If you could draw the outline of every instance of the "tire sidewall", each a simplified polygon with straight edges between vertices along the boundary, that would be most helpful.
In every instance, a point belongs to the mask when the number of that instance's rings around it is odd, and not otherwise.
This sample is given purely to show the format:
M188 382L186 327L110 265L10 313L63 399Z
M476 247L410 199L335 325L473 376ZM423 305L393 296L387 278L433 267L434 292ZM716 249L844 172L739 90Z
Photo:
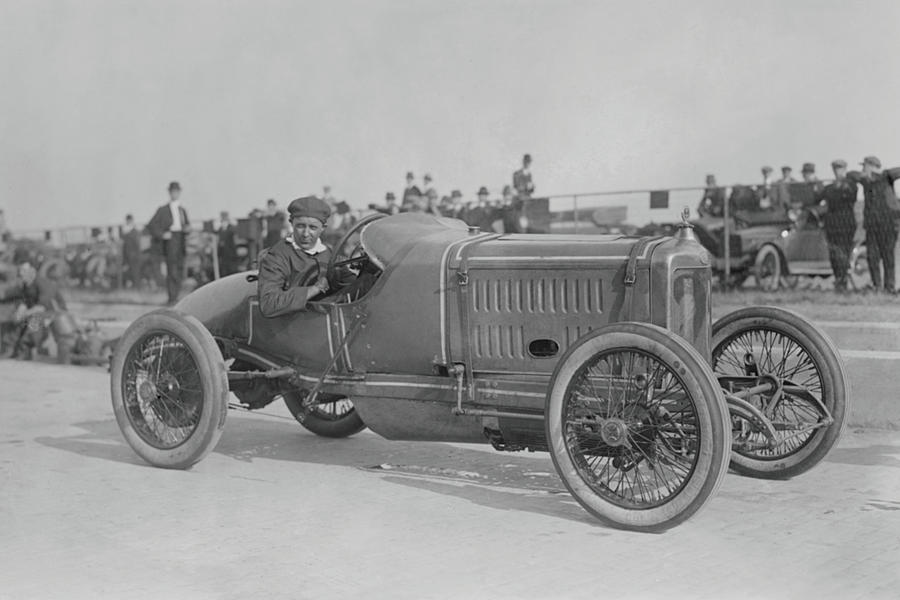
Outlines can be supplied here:
M224 427L227 410L228 383L224 362L214 340L202 324L193 317L171 310L161 310L142 316L129 327L120 339L113 357L111 367L111 393L114 414L124 438L138 455L153 466L178 469L188 468L206 456L216 445ZM146 442L135 429L124 405L123 388L123 375L126 359L135 344L148 334L156 331L177 336L190 351L199 371L203 393L203 401L200 420L191 436L180 445L172 449L159 449Z

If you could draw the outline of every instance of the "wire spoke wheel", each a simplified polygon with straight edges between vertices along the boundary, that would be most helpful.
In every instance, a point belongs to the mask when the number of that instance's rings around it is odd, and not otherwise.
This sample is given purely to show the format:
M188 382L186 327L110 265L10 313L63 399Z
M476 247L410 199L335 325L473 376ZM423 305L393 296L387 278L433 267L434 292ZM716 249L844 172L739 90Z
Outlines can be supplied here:
M722 392L705 359L683 339L657 325L629 322L607 325L592 332L568 348L552 375L546 406L545 432L554 466L569 491L587 511L611 526L642 531L660 531L678 524L697 512L712 497L727 469L731 438L727 411Z
M206 456L216 444L224 427L227 409L228 383L224 360L212 336L197 319L174 310L164 309L140 316L121 337L110 366L112 403L117 422L126 440L136 453L152 465L167 468L188 468Z
M804 472L819 462L837 441L844 423L848 393L843 364L832 342L810 323L795 313L772 307L753 307L732 313L715 324L713 330L712 366L716 375L731 392L751 387L761 381L773 382L775 388L769 392L752 394L745 399L771 422L777 437L771 440L763 427L742 416L732 415L732 467L743 474L760 477L783 478Z
M287 407L296 420L305 428L315 434L326 437L339 438L347 437L365 429L365 425L356 410L351 400L347 397L330 394L319 394L316 404L307 407L303 405L303 400L306 396L306 391L284 392L283 398Z
M152 331L131 348L126 359L122 385L126 412L136 432L151 446L161 449L172 449L183 443L195 430L200 421L203 408L202 385L199 378L198 366L184 342L168 333Z
M656 507L666 502L680 491L695 468L700 444L696 407L683 382L673 370L645 352L621 349L602 353L585 365L572 381L564 401L566 447L581 476L597 494L620 506L636 509Z

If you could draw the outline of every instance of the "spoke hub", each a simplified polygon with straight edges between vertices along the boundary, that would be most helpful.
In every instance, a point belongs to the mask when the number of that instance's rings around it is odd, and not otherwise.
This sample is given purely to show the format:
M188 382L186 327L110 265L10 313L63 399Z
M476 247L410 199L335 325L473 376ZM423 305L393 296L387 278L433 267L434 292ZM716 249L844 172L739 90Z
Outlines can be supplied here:
M146 402L154 400L158 397L157 387L152 381L146 380L139 385L138 392L141 399Z
M612 418L603 422L600 429L600 433L604 443L613 447L618 447L626 445L628 434L628 427L623 420L616 418Z

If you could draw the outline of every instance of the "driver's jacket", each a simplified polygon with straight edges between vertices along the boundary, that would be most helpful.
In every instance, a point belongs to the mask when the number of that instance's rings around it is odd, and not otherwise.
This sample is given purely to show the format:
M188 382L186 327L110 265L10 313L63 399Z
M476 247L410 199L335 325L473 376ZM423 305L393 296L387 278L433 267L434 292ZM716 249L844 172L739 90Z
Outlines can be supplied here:
M307 303L319 291L312 287L320 277L326 274L327 266L332 256L332 251L326 246L319 252L312 255L296 247L290 239L283 239L275 244L261 255L258 279L258 296L260 312L266 317L273 317L304 309ZM333 282L329 281L329 286L334 286Z

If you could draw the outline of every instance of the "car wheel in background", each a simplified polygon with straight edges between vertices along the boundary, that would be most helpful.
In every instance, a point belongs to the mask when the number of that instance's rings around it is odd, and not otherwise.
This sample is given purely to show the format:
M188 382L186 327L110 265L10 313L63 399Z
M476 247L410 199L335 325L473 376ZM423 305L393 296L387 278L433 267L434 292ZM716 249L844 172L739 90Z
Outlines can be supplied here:
M569 491L587 511L610 526L641 531L661 531L681 523L702 508L714 494L726 472L730 451L730 420L722 392L705 359L683 339L656 325L629 322L610 325L596 330L570 347L558 364L550 383L545 410L545 432L555 468Z
M758 287L766 291L774 291L778 289L780 285L783 271L779 252L773 245L765 245L758 251L755 261L755 271Z
M320 436L336 438L343 438L360 432L366 427L350 400L342 396L327 394L319 394L320 402L309 408L304 408L302 400L306 396L306 391L284 392L283 397L287 407L296 420L308 430Z
M726 386L730 376L732 384L739 385L742 377L748 387L763 381L776 381L775 392L754 394L744 399L764 414L774 427L777 445L768 444L769 434L753 419L733 415L732 468L738 473L758 478L783 479L803 473L821 461L838 440L844 425L849 401L849 389L843 363L833 342L811 323L796 313L775 307L750 307L730 313L713 325L712 370Z

